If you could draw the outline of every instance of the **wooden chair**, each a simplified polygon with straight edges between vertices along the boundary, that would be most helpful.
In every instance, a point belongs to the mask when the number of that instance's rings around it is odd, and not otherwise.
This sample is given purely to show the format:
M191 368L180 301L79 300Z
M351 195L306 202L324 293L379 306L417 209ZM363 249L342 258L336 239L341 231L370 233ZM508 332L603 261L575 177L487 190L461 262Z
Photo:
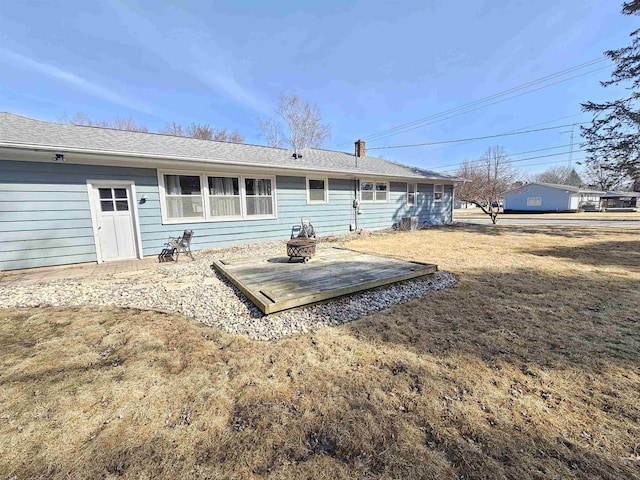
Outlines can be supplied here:
M177 263L179 256L179 254L182 253L189 256L194 261L190 246L194 234L193 230L185 230L181 237L170 237L166 244L167 250L169 250L176 255L175 260Z

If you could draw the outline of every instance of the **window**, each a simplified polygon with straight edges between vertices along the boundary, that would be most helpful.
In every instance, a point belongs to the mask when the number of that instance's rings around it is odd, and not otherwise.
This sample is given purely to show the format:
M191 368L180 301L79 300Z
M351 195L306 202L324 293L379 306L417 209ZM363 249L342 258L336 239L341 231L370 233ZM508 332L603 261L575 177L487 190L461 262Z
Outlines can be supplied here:
M360 181L360 198L362 202L388 202L389 184L385 182Z
M434 187L434 201L437 202L442 202L442 201L444 194L444 185L440 184L435 184Z
M388 183L386 183L376 182L376 197L375 201L378 202L387 202L388 200L388 187L389 187Z
M255 178L257 179L245 179L246 203L246 216L268 216L273 215L273 201L271 180L269 179Z
M374 182L360 182L360 193L362 202L374 202Z
M408 183L407 186L407 205L414 205L416 204L417 194L417 183Z
M209 177L208 178L210 217L241 217L241 200L239 184L239 179L236 177Z
M213 175L205 173L191 173L159 172L159 177L163 223L180 223L235 220L246 218L276 218L275 190L275 177L249 178L238 175ZM118 191L114 191L114 206L118 208Z
M307 178L307 203L328 203L328 179L317 179Z
M189 218L204 218L203 200L201 192L200 177L195 175L164 175L164 181L166 204L166 214L168 219Z
M542 197L527 197L527 206L541 206L542 202Z

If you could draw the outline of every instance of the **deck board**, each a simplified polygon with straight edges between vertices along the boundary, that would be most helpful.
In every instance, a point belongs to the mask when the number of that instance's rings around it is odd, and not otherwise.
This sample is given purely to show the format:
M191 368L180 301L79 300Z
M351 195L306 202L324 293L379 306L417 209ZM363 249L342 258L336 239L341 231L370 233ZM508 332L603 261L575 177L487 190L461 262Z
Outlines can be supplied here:
M436 265L424 263L407 261L362 253L340 248L319 249L316 255L309 263L295 262L288 262L288 256L222 260L214 260L213 267L228 279L250 299L263 313L267 314L319 302L369 289L434 273L438 270Z

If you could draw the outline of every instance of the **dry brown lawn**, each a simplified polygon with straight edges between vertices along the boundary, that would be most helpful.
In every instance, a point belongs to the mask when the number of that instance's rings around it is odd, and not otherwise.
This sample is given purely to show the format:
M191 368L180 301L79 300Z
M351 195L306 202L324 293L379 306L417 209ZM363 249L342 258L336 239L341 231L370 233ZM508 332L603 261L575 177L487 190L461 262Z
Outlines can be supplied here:
M117 309L18 309L1 311L0 327L0 478L305 478L322 479L351 478L419 479L640 478L640 230L499 226L459 226L362 238L349 246L359 250L433 262L460 276L460 287L436 293L344 326L270 342L256 342L201 326L186 317Z
M523 214L501 213L498 217L498 223L501 218L508 219L529 219L534 220L538 219L547 220L554 219L577 220L600 221L640 221L640 212L620 212L611 211L607 212L587 212L565 213L537 213ZM472 208L470 209L458 209L454 210L454 219L465 219L490 218L485 214L478 208Z

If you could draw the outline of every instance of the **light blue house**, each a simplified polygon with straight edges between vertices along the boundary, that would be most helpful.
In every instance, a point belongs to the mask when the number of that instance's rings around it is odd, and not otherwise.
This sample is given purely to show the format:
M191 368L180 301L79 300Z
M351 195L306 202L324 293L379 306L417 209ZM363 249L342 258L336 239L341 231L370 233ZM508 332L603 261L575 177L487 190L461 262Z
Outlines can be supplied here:
M403 217L418 217L418 223L451 223L455 178L367 156L364 141L356 142L356 154L308 148L294 155L285 149L46 122L0 112L0 270L6 270L87 262L101 262L158 255L169 236L177 236L187 228L195 231L192 248L200 249L287 238L293 226L303 217L310 218L320 236L346 233L353 230L378 230L398 225Z
M529 212L573 212L587 208L598 209L600 197L604 192L582 189L574 186L535 182L530 182L504 194L504 213Z

